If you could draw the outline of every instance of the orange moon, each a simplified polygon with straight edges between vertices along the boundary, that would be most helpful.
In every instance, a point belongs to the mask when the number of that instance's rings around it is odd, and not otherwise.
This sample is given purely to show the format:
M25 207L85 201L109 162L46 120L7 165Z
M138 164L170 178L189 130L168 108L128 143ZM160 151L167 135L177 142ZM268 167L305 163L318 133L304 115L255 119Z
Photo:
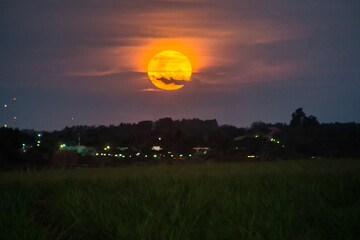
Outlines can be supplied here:
M176 90L182 88L186 82L190 80L192 72L192 68L191 64L189 60L186 56L179 52L171 50L166 50L158 53L151 59L148 65L148 75L152 83L157 87L164 90Z

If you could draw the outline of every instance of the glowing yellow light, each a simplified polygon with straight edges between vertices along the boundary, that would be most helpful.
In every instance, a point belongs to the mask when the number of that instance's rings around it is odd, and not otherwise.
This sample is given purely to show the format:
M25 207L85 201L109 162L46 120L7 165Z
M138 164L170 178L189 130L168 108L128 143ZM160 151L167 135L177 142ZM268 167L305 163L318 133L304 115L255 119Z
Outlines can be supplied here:
M5 103L4 107L6 108L7 106Z
M7 124L5 124L4 126L6 129L7 125Z
M152 83L157 87L161 89L168 90L175 90L183 87L185 81L189 81L191 77L192 71L192 67L190 62L188 58L179 52L170 50L166 50L159 53L154 56L150 61L148 65L148 75Z
M16 101L16 98L12 99L15 101Z
M17 119L15 115L14 119L16 120Z

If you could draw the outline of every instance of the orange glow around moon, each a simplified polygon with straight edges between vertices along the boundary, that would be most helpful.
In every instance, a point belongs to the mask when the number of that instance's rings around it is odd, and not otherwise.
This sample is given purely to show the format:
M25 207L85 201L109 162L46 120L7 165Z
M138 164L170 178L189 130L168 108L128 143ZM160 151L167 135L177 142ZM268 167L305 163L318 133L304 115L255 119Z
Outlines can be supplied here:
M190 80L192 72L192 68L191 64L189 60L186 56L179 52L170 50L166 50L158 53L151 59L148 65L148 75L152 83L157 87L164 90L174 90L179 89L183 87L185 82Z

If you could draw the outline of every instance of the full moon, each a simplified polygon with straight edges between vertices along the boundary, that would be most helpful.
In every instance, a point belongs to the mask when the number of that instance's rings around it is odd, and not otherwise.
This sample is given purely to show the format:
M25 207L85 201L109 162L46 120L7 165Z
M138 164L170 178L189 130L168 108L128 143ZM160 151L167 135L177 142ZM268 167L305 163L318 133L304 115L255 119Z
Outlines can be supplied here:
M186 82L190 80L192 72L192 68L191 64L189 60L186 56L179 52L171 50L167 50L158 53L151 59L148 65L148 75L152 83L157 87L164 90L174 90L182 88Z

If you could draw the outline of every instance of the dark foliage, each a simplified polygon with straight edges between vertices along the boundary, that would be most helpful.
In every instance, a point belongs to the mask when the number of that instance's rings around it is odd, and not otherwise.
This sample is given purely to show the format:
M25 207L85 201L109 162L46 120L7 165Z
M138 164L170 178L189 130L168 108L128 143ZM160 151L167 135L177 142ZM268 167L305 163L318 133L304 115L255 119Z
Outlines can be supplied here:
M87 164L87 163L99 165L99 160L94 157L77 157L71 152L71 159L78 159L68 163L66 159L66 153L59 154L58 150L61 143L70 146L76 145L80 135L82 145L93 147L100 151L106 146L111 146L110 154L121 151L128 156L132 155L133 159L124 159L123 162L139 161L135 154L139 152L150 156L154 155L153 146L160 146L163 150L156 153L165 157L168 153L189 155L194 154L194 147L206 147L210 149L206 155L201 155L196 157L204 158L246 160L259 160L266 161L276 159L284 159L318 157L360 157L360 123L332 123L320 124L314 116L307 116L302 108L298 108L293 114L289 125L282 123L270 124L262 122L254 122L250 128L239 128L227 125L219 126L216 120L185 119L181 120L173 120L169 118L162 118L155 122L151 121L142 121L137 124L122 123L118 125L102 126L79 126L67 127L61 131L47 132L42 133L40 146L35 145L39 139L38 132L33 131L4 128L0 128L0 163L3 168L15 166L48 166L52 164L63 165ZM155 160L149 157L148 161ZM112 162L109 158L106 162Z

